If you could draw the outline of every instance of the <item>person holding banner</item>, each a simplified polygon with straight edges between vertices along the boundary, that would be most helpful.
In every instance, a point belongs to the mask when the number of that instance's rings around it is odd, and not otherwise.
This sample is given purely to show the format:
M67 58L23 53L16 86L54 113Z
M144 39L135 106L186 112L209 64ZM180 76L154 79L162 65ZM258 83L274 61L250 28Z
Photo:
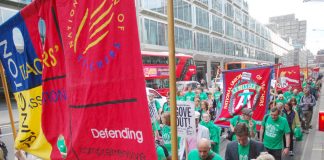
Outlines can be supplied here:
M202 138L198 140L197 149L191 150L188 156L188 159L191 160L223 160L223 158L218 154L211 151L211 145L210 140L209 140L205 138Z
M237 138L237 141L233 141L228 144L227 145L225 155L225 160L249 160L255 158L257 158L260 154L260 153L265 151L265 149L263 144L257 141L253 140L249 138L250 133L249 135L250 130L246 123L238 123L235 127L235 134Z
M239 123L245 123L249 128L249 137L253 138L255 137L256 129L256 121L252 119L253 111L251 109L247 108L243 108L242 111L242 115L238 115L233 117L230 121L230 125L231 131L235 132L235 126ZM236 136L234 133L232 140L236 140Z
M283 95L286 100L289 101L293 94L292 87L293 86L289 86L287 91L286 92L285 91Z
M161 107L158 101L154 99L154 94L150 93L149 94L148 98L149 102L148 106L149 106L150 117L152 125L152 128L154 132L156 138L157 137L158 139L159 135L160 127L158 111L159 111Z
M203 113L202 117L202 121L199 123L207 128L208 128L210 134L211 146L212 151L219 154L219 151L221 128L216 125L212 122L210 120L210 115L206 113Z

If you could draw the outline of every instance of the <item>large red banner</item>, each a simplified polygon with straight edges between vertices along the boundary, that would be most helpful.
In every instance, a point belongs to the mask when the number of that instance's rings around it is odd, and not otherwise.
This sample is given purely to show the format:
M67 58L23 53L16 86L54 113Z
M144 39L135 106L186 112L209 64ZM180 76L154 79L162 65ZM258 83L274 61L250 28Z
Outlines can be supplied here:
M220 114L216 119L215 123L222 126L229 126L230 122L229 123L230 119L236 115L240 115L243 108L249 108L253 110L253 119L260 122L266 112L267 107L269 99L270 82L273 71L273 66L264 67L245 69L240 70L224 71L223 74L224 91L223 92L223 105Z
M145 90L145 85L139 41L134 0L129 1L111 0L92 1L86 0L61 0L56 2L57 11L59 26L63 43L66 74L66 91L69 119L67 122L69 127L67 129L69 136L63 138L68 139L68 159L118 159L156 159L155 147L150 120L146 95Z
M275 71L276 75L278 75L276 84L276 88L277 90L281 90L284 92L286 92L288 90L289 86L292 86L293 89L299 89L297 90L301 91L300 72L300 67L298 66L288 66L290 67L285 67L279 68L279 73L277 69Z

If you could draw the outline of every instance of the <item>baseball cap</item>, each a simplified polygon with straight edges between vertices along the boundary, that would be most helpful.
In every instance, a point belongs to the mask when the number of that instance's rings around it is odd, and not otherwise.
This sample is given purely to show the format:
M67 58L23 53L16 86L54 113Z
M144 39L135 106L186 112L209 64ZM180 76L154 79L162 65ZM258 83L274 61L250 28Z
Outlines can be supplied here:
M195 118L197 118L195 119L200 118L200 113L197 111L195 111Z
M251 109L247 108L243 108L242 110L242 114L243 114L247 115L252 116L253 112Z

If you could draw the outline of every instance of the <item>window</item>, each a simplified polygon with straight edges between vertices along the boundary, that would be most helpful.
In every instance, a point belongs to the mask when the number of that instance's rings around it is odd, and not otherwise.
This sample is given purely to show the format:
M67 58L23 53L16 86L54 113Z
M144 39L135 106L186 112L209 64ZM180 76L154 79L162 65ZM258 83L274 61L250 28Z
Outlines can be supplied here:
M225 4L225 15L231 18L234 18L234 10L232 4L231 4L227 2Z
M198 1L208 6L208 0L196 0Z
M204 10L197 7L196 8L196 24L199 26L203 27L207 29L209 29L209 16L208 12Z
M226 20L225 23L225 32L226 36L233 37L234 35L234 28L233 23L230 22Z
M256 22L256 31L255 32L260 35L261 34L260 29L261 26L260 23Z
M224 54L224 44L223 40L216 38L212 38L212 51L213 53Z
M167 65L168 63L168 59L167 55L166 57L153 56L147 55L143 55L142 58L143 64L158 64L162 65L160 64ZM176 58L176 64L180 63L179 62L179 58Z
M234 56L234 53L235 47L234 43L230 42L231 41L226 41L225 46L225 54L228 55Z
M196 45L197 45L196 49L199 51L211 52L211 43L210 45L211 41L209 35L204 34L200 33L196 33Z
M256 41L256 47L260 47L259 48L261 47L260 41L260 37L258 36L257 35L255 39Z
M175 27L175 42L176 48L191 49L193 49L193 42L192 35L192 31L185 29L177 27Z
M235 56L242 57L243 57L243 49L241 45L237 44L235 46Z
M235 21L239 23L240 24L242 24L242 14L241 10L235 7Z
M174 3L174 14L175 18L191 23L192 23L192 19L191 4L189 4L189 3L182 0L175 0Z
M240 27L235 25L235 38L238 40L242 40L242 31Z
M250 18L250 25L249 29L253 31L255 31L255 26L256 28L255 24L255 20L252 18Z
M143 0L143 8L166 15L167 13L167 4L166 0Z
M249 16L245 14L243 14L243 24L247 29L249 26Z
M244 41L245 43L249 43L249 40L250 34L248 30L245 30L245 35L244 33L245 38L244 36Z
M223 9L222 4L223 6L223 4L222 0L212 0L212 9L213 9L219 12L220 13L222 13Z
M234 0L234 4L235 3L239 6L241 7L242 5L242 0Z
M166 24L165 24L155 21L147 19L144 19L144 25L145 27L144 32L146 32L142 35L144 35L144 43L156 45L166 46L167 44L167 28Z
M212 15L212 30L219 33L223 34L223 19L215 15Z
M250 45L256 46L255 45L255 34L251 33L250 34Z

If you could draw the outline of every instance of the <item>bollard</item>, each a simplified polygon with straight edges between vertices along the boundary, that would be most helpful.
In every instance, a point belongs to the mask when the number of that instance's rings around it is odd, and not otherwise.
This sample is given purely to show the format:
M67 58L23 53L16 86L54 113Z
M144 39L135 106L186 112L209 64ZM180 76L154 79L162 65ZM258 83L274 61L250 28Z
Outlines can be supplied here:
M319 120L318 125L319 131L324 131L324 111L319 111Z

